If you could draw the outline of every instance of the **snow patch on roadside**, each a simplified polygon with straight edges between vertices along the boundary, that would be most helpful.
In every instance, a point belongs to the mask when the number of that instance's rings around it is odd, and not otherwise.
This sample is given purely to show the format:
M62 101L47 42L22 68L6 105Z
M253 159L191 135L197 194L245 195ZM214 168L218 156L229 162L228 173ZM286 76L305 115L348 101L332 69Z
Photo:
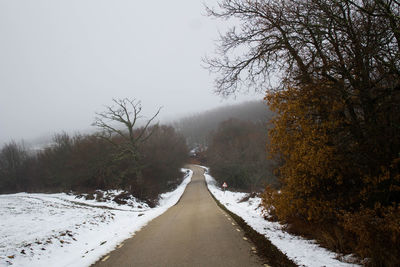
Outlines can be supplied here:
M224 191L218 187L217 183L213 177L208 174L209 169L203 166L199 166L205 169L205 176L208 188L215 198L229 210L239 216L250 226L256 231L267 238L280 250L284 253L297 264L301 266L318 267L324 266L337 267L341 267L360 266L355 264L345 263L338 260L339 255L319 246L314 240L307 240L303 238L289 234L283 230L283 226L277 222L271 222L264 219L265 211L261 206L261 198L257 197L251 198L247 201L239 202L248 194L240 192Z
M0 266L89 266L116 247L120 243L133 235L149 222L163 213L178 202L187 185L191 180L193 172L187 169L182 169L186 174L182 183L173 191L161 195L158 206L151 208L135 199L131 199L127 205L118 205L113 202L97 202L93 200L87 200L63 193L55 194L32 194L24 193L0 195Z

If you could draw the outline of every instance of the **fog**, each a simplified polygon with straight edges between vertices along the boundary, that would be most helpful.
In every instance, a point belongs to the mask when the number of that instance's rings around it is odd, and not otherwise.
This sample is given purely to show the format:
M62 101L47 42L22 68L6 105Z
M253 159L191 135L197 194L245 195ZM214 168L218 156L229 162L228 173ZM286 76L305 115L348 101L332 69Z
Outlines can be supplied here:
M224 99L213 93L213 77L202 66L202 57L212 54L215 49L215 41L218 37L218 31L223 31L228 26L204 15L204 7L201 1L175 0L171 1L85 0L62 1L50 0L0 0L0 145L11 140L30 140L62 131L73 132L85 132L93 130L91 126L96 112L102 111L104 106L111 103L112 98L134 98L142 101L144 114L149 116L162 106L163 108L159 117L162 122L219 106L252 99L262 99L261 95L238 96L234 99Z

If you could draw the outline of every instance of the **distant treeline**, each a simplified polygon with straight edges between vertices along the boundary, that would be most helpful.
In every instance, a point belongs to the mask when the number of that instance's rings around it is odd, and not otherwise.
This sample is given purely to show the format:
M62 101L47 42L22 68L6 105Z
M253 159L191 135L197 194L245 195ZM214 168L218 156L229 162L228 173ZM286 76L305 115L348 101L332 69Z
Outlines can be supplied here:
M246 121L266 123L273 113L268 108L265 104L265 102L259 101L250 101L239 104L221 107L191 116L186 117L174 123L174 127L186 137L189 146L194 147L201 145L205 146L209 143L210 133L216 130L221 122L228 120L232 118Z
M262 191L267 185L278 186L277 179L273 173L273 169L276 164L271 160L268 159L265 151L267 140L267 133L268 123L273 114L264 102L260 101L250 101L244 103L222 107L182 119L175 124L177 128L186 138L190 147L197 149L196 158L201 163L210 167L211 173L219 183L227 182L230 189L246 191Z
M155 199L160 193L170 189L181 181L182 175L178 170L187 162L188 150L184 137L176 132L172 126L153 126L145 130L153 132L149 138L138 147L140 157L139 162L134 164L126 157L118 157L119 151L117 147L106 140L99 138L95 135L76 135L72 137L65 133L55 135L51 145L35 152L28 150L22 145L12 142L2 146L0 153L0 193L9 193L25 191L30 192L51 192L70 191L87 192L98 189L111 189L120 188L131 192L134 196L144 199ZM113 137L113 143L122 142L121 138ZM137 171L137 166L140 166L140 172Z

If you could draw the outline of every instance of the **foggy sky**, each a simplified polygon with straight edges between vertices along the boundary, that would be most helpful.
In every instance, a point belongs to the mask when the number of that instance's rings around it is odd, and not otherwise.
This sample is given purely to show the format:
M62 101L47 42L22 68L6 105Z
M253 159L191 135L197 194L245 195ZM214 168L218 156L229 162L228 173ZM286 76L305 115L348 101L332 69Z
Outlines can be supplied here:
M223 23L205 16L202 1L175 0L140 1L124 0L64 0L0 0L0 145L11 140L30 139L52 134L64 130L71 133L90 130L95 113L103 110L103 105L111 104L111 98L135 98L142 101L144 113L149 116L162 106L161 121L190 114L218 106L250 99L262 99L260 95L239 96L235 99L225 100L213 93L213 77L202 66L201 58L213 53L219 30L223 32L226 27Z

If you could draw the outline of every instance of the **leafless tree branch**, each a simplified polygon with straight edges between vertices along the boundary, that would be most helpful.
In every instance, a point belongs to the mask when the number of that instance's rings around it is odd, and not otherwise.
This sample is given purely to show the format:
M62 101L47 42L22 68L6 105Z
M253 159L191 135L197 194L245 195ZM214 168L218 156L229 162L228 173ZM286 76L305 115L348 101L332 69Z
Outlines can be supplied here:
M123 98L125 99L113 99L114 105L105 107L105 111L96 114L95 120L92 125L100 129L100 132L96 135L100 138L107 141L115 146L119 147L120 152L129 154L134 160L137 160L138 156L137 146L142 142L146 141L152 133L147 131L151 124L159 114L161 110L160 107L157 111L151 118L146 121L143 127L136 129L138 120L144 118L141 114L142 110L141 102L134 99ZM117 123L121 126L121 130L112 124ZM116 138L120 138L123 140L118 142L117 143Z

